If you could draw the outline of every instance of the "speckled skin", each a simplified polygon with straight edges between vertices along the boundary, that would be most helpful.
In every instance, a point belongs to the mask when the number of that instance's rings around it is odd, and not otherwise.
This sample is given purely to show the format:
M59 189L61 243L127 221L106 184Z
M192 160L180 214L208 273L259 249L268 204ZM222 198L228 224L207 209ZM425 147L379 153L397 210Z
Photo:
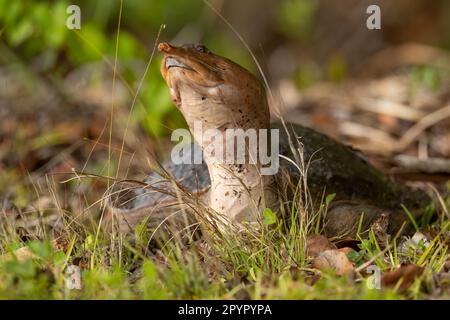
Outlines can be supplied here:
M201 123L203 131L212 130L217 130L225 136L225 129L252 129L269 128L270 116L264 89L260 82L250 73L230 60L216 56L202 46L195 47L191 45L175 47L165 43L158 47L166 54L162 63L161 72L168 85L173 99L182 113L195 139L206 152L212 143L210 139L201 139L199 135L194 129L194 122ZM210 175L211 181L208 203L211 208L222 216L234 221L256 221L263 208L273 206L276 198L271 187L274 181L274 176L261 176L259 163L252 164L248 161L242 165L218 163L213 160L220 155L204 152L204 158ZM171 64L175 58L177 66L172 67L167 63Z
M318 205L323 194L336 193L336 198L328 212L325 223L325 230L328 236L346 235L351 237L355 235L361 212L364 212L363 228L367 229L382 214L388 215L388 232L392 233L398 230L408 218L399 205L404 204L416 217L421 214L421 209L431 200L424 192L406 187L395 183L382 174L362 157L349 148L324 135L305 127L288 124L290 136L294 143L302 142L305 162L311 160L307 174L308 183L314 202ZM205 129L211 128L221 130L229 128L255 129L269 128L269 110L264 89L259 80L246 70L228 59L215 55L202 46L190 45L175 47L163 42L158 48L165 53L161 69L162 74L168 85L173 101L181 110L192 132L194 121L201 121ZM274 208L278 206L277 190L285 183L282 173L276 176L262 176L258 174L259 164L247 164L243 166L215 164L206 156L205 163L198 165L176 165L166 164L174 176L188 190L202 192L202 199L217 212L228 217L233 221L252 220L265 206ZM136 193L134 199L126 207L120 206L121 213L125 215L129 212L142 217L145 213L145 208L153 207L155 203L163 202L166 196L153 192L149 194L141 190ZM285 128L278 124L272 124L272 128L280 128L280 153L293 159ZM282 172L287 173L294 184L299 178L298 169L283 159L280 163ZM152 173L145 181L153 183L158 176ZM210 141L199 141L203 150L208 147ZM175 58L177 65L172 66ZM198 140L194 132L194 139Z

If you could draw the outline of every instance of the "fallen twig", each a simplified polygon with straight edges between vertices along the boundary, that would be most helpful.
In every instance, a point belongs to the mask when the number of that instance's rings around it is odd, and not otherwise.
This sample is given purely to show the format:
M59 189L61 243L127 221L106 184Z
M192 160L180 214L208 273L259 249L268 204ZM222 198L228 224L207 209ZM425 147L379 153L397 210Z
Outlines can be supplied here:
M447 118L450 118L450 104L429 114L423 118L413 126L405 132L403 136L396 144L393 151L399 152L403 150L407 147L419 137L421 133L430 127Z
M413 156L405 155L399 155L394 158L394 162L398 165L404 168L409 170L422 172L429 173L450 173L450 159L440 158L431 158L421 159Z

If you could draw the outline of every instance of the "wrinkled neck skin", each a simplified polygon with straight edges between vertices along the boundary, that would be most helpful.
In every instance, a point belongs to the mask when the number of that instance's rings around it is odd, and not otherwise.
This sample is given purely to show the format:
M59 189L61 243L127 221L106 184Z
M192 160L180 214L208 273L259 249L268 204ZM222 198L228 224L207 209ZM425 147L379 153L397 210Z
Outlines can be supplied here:
M225 130L230 129L256 130L269 128L270 115L264 91L262 90L259 95L252 95L244 90L233 92L214 92L214 95L210 95L206 92L199 93L208 96L203 100L198 98L199 90L191 87L180 90L182 103L179 107L185 118L196 142L202 147L205 161L208 167L211 180L209 204L211 208L229 220L237 222L257 222L264 207L273 207L276 201L273 186L275 177L260 174L261 167L258 156L250 162L250 151L245 147L245 160L243 164L231 163L218 163L216 158L220 151L215 143L215 139L205 132L220 132L223 139L224 150L227 142ZM211 96L226 96L232 95L236 97L235 102L228 100L226 104L219 98L207 98ZM243 79L241 85L242 89L254 83L246 83L254 79ZM228 90L220 85L206 90ZM234 139L235 150L239 142ZM192 84L185 84L181 83L180 86L192 86ZM200 123L202 128L201 132L197 129Z

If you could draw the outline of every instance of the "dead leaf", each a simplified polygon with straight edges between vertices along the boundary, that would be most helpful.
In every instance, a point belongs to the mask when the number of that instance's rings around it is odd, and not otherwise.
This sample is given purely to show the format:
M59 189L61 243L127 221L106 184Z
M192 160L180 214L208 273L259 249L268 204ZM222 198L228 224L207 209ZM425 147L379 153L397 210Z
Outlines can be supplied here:
M321 253L327 250L334 249L336 249L336 246L328 240L325 236L321 235L309 235L306 240L307 242L307 247L306 252L308 257L316 257Z
M20 262L27 260L35 259L38 257L33 253L32 253L30 249L27 247L22 247L14 251L14 253L9 253L7 254L3 257L4 261L9 261L14 259L15 258Z
M317 269L322 270L330 269L334 271L338 275L344 275L350 273L354 268L354 264L347 258L347 253L353 249L349 248L343 248L341 249L336 249L326 250L319 254L313 261L313 267Z
M30 205L27 207L31 210L38 210L39 212L43 212L48 209L53 207L53 200L51 197L47 196L41 196Z
M18 249L17 249L13 252L8 253L2 256L0 256L4 261L9 261L15 259L17 259L17 261L22 262L28 260L35 260L40 258L37 255L32 252L28 246L25 246ZM55 240L51 240L51 244L53 248L56 248L56 244Z
M381 279L381 283L383 287L392 287L396 286L399 281L402 281L399 287L399 291L403 291L409 288L417 277L419 277L423 272L424 268L411 264L403 265L398 268L394 270L383 273Z

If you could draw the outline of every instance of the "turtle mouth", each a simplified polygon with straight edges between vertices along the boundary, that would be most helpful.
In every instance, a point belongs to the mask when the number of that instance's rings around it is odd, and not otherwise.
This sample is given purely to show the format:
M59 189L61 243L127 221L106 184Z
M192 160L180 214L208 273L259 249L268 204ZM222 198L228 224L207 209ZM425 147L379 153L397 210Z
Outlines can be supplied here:
M165 62L165 66L168 71L171 68L181 68L186 69L191 71L195 71L193 68L185 64L179 60L173 57L167 57Z

